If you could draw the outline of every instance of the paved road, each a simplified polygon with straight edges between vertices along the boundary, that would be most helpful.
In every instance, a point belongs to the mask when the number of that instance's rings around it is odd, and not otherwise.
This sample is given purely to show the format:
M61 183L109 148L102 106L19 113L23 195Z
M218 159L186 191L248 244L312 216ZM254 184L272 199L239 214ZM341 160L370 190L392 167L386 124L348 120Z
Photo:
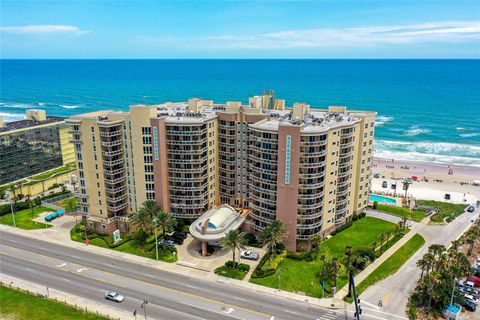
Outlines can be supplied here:
M148 308L149 319L286 319L316 319L325 320L348 319L343 312L317 308L307 304L254 291L250 291L220 283L202 280L168 272L133 263L25 237L2 231L0 235L0 255L1 259L0 272L9 275L63 291L75 295L104 303L129 312L135 309L140 310L140 305L144 298L149 301ZM104 300L104 293L110 290L118 291L127 298L123 303L118 304Z
M428 251L428 247L432 244L442 244L448 247L452 241L456 239L467 230L472 223L471 220L478 218L480 209L478 209L473 213L466 212L447 225L443 226L436 226L421 224L417 224L416 228L419 234L423 236L427 243L419 250L393 275L385 279L370 287L362 293L360 297L369 310L371 314L375 315L394 314L391 319L406 319L406 315L405 311L408 298L415 287L421 272L416 266L416 262ZM382 300L383 304L382 308L377 307L379 300Z

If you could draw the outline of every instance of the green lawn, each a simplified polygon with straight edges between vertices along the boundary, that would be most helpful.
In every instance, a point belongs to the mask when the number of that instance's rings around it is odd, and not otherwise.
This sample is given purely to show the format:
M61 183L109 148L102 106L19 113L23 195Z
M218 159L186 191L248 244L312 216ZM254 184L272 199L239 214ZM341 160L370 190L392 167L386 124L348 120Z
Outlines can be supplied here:
M54 177L71 171L75 168L69 165L66 165L47 172L42 173L31 177L31 179L33 183L37 183Z
M426 214L425 212L416 210L409 210L411 209L401 207L378 204L376 210L392 214L403 218L404 217L419 222L423 220L425 218Z
M252 278L250 282L274 288L280 288L284 290L304 293L310 296L322 297L322 290L318 279L318 275L322 268L322 264L320 260L310 261L298 260L287 257L283 261L281 265L281 271L277 270L275 274L262 278ZM321 244L319 256L324 255L329 259L334 256L343 262L345 246L358 247L370 247L375 242L379 243L380 233L387 232L394 233L397 225L383 220L371 217L366 217L357 221L349 228L335 235ZM337 280L337 289L339 289L347 283L345 272L343 265ZM391 243L398 240L395 236Z
M379 266L357 286L357 290L358 296L366 289L370 286L382 280L395 273L411 256L425 244L424 238L418 234L416 234Z
M245 277L247 273L242 271L229 268L225 266L221 266L214 270L215 274L239 280L243 280Z
M461 204L455 204L437 201L429 200L417 200L417 205L427 206L437 208L435 209L439 212L431 216L431 221L436 222L442 222L445 220L449 222L453 221L455 218L464 213L464 211L467 205Z
M66 210L71 210L79 208L78 202L76 197L72 197L64 199L54 202L54 205L56 205L65 209Z
M44 320L42 319L57 320L63 320L67 319L72 320L108 320L106 318L82 311L55 301L38 297L30 294L12 289L4 286L0 286L0 318L13 319Z
M32 209L27 209L19 211L15 213L15 217L16 227L28 230L46 228L46 224L42 222L42 223L31 220L35 218L41 213L46 211L49 212L53 210L41 206L33 208L33 216L32 213ZM13 222L12 215L9 213L0 217L0 224L8 225L13 227ZM51 225L47 223L47 227L51 227Z
M113 236L109 235L101 236L96 234L94 235L89 235L90 245L93 245L117 251L136 255L152 259L156 259L156 254L155 250L154 241L148 245L146 249L142 249L138 244L136 240L128 238L122 239L123 243L114 247L112 237ZM177 254L172 253L172 251L164 249L159 244L159 260L172 263L177 261ZM70 232L71 238L74 241L85 243L84 233L84 230L77 232L74 227Z

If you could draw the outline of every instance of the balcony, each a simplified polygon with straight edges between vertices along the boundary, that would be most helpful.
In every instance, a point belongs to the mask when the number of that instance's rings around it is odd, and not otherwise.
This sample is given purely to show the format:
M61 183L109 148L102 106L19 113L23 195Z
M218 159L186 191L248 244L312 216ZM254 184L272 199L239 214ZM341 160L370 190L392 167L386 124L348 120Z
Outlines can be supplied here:
M347 133L341 133L341 138L349 138L354 136L354 132L353 130Z
M348 201L348 198L346 197L344 198L338 199L337 197L336 205L340 207L341 206L346 205Z
M323 201L321 201L311 204L305 204L299 203L297 206L298 209L317 209L323 206Z
M105 178L105 183L110 184L116 184L122 182L123 182L127 179L126 178L125 176L120 176L122 177L112 178Z
M74 196L78 198L87 199L88 197L88 195L87 194L79 193L81 192L76 192L75 191Z
M338 173L338 178L342 178L347 177L349 176L350 172L348 169L347 171L339 172Z
M109 175L114 175L122 173L125 171L125 168L121 167L123 168L114 169L112 170L107 168L103 170L104 174Z
M106 187L105 190L107 193L114 194L122 192L126 189L126 186L124 185L120 185L122 186L115 186L108 188L110 187Z
M106 199L107 201L112 202L117 202L123 200L127 198L127 194L122 194L119 196L115 197L111 197L107 196Z
M103 164L106 166L112 166L120 164L124 164L124 160L125 161L122 157L122 159L108 160L103 160Z
M317 222L313 223L301 224L297 224L297 230L307 230L314 229L321 226L323 223L323 221L321 219Z
M103 137L109 137L120 136L124 133L123 132L122 130L117 130L115 131L100 131L100 136Z
M122 150L124 149L120 149L118 150L102 151L102 155L105 156L110 157L122 155L124 151Z
M81 144L83 143L80 138L73 138L68 142L75 144Z
M106 206L108 210L113 211L119 211L126 208L129 205L126 203L120 203L118 204L113 205L109 205L107 204Z
M345 168L350 166L350 161L344 161L346 162L342 162L339 164L339 168Z
M101 145L104 147L109 147L118 146L123 144L123 140L119 139L120 140L106 141L101 141Z
M324 194L323 190L322 192L315 193L309 194L298 194L298 199L301 200L316 199L322 197Z
M323 209L317 212L311 213L297 213L297 218L300 219L316 219L321 217L322 215L323 217Z
M343 187L348 186L350 181L349 180L345 180L345 181L338 182L337 184L337 188L339 188Z

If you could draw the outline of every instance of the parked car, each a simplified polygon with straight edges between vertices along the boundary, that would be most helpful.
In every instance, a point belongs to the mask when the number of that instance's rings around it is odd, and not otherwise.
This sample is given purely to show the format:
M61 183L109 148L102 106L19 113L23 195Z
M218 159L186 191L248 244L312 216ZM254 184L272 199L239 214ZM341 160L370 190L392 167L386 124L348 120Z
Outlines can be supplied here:
M124 301L124 297L120 294L116 292L111 291L106 293L105 298L108 300L114 301L119 303L123 301Z
M464 287L465 285L465 280L458 280L458 286L460 287Z
M475 310L476 312L477 305L474 303L466 299L464 299L463 306L466 310L474 312Z
M468 212L474 212L475 211L475 207L473 206L469 206L467 209Z
M465 284L464 284L466 288L474 288L475 286L474 282L470 281L465 281Z
M163 239L159 241L159 244L169 246L174 246L175 244L176 243L172 240L168 239Z
M382 188L388 188L388 184L387 181L384 180L382 183Z
M177 231L173 233L172 237L177 238L186 239L187 237L187 233L183 232L179 232Z
M480 277L473 276L469 276L467 279L468 282L472 282L476 287L480 287Z
M465 294L464 297L467 301L470 301L476 304L477 306L478 304L478 298L477 298L470 294Z
M249 251L244 251L246 252L242 252L240 258L242 259L246 259L255 261L259 259L259 254L255 252Z
M54 220L58 217L57 213L53 212L48 215L44 217L44 218L46 222L50 222Z

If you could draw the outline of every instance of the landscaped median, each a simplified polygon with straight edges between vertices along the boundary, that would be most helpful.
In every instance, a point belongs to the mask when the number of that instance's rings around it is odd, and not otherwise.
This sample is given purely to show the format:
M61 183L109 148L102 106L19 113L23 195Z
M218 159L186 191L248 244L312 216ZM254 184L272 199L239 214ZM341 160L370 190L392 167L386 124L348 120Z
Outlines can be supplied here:
M237 262L233 263L233 261L227 261L224 266L219 267L214 270L215 274L239 280L243 280L250 269L250 265L241 263L240 264Z
M369 275L362 281L356 287L358 296L370 286L388 277L393 274L412 256L425 244L424 238L418 234L416 234L410 239L401 247L381 264ZM351 302L354 300L351 298L345 298L346 301Z
M67 319L72 320L107 320L107 318L90 313L75 309L74 307L68 306L62 303L54 301L50 299L41 298L28 293L10 288L0 285L0 318L5 319L20 319L39 320L43 319L58 320L63 320Z
M417 200L417 205L428 208L435 209L436 213L432 215L431 220L433 222L446 222L448 223L452 221L457 217L465 212L467 205L461 204L454 204L445 202L429 200Z
M152 259L156 259L155 238L154 236L150 236L146 239L145 244L142 246L138 240L131 235L126 234L122 236L122 240L114 244L112 235L93 233L87 230L87 236L90 241L89 244L117 251L136 255ZM177 261L177 252L176 247L158 244L159 260L166 262L173 262ZM85 226L82 224L78 224L70 231L71 239L75 241L85 243Z
M41 222L34 221L33 219L37 218L40 214L44 212L49 212L53 210L45 207L38 206L40 207L35 207L30 209L26 209L16 212L15 213L15 224L17 228L28 230L37 229L48 228L52 225ZM13 219L11 213L7 213L0 217L0 224L8 225L13 227Z
M403 218L405 218L418 222L422 221L425 217L426 216L426 212L418 210L411 210L408 208L401 207L395 206L385 205L378 203L374 209L380 211L384 212Z
M348 228L336 234L320 244L320 250L303 253L289 253L281 262L279 267L274 270L266 272L262 275L256 270L249 282L265 286L304 294L315 297L322 297L321 275L323 269L327 275L327 268L331 272L338 272L336 279L337 290L343 287L347 282L345 263L345 250L349 245L356 254L362 255L365 260L365 267L375 255L379 255L401 238L401 234L398 230L399 226L393 223L372 217L365 217L355 222ZM324 297L331 296L332 291L331 286L333 282L325 281L325 288ZM262 268L262 262L257 268ZM324 265L329 267L324 269Z

